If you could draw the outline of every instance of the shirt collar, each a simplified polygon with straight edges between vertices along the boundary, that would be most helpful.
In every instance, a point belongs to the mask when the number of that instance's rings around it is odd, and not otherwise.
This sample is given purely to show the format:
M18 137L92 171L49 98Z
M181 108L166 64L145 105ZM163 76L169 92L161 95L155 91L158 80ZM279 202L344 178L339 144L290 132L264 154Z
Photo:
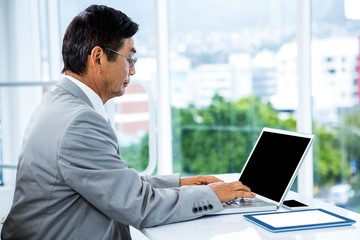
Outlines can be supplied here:
M108 116L105 110L104 104L103 103L100 97L89 87L80 81L71 76L64 74L64 76L78 86L87 96L90 100L96 112L103 116L106 121L108 121Z

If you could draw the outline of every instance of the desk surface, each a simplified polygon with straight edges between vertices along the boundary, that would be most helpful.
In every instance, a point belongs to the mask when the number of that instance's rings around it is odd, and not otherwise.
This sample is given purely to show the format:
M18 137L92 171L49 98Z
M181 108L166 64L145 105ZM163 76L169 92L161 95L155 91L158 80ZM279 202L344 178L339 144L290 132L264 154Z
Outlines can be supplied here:
M322 208L352 219L357 221L354 225L350 226L298 231L279 233L272 233L244 219L242 214L234 214L224 215L206 216L195 220L177 223L144 229L141 231L151 240L194 240L218 240L247 239L256 240L260 239L265 240L273 239L280 240L305 240L309 239L314 240L337 240L341 239L352 240L360 240L360 214L326 203L313 199L304 197L297 193L293 192L289 192L286 199L294 198L303 202L314 208ZM231 181L239 175L227 174L218 176L226 181Z

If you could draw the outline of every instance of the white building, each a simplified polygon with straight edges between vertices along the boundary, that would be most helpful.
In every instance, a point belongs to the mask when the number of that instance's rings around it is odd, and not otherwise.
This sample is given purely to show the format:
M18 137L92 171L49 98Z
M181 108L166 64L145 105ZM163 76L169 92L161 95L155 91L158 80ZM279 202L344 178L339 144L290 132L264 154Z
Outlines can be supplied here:
M319 40L313 40L312 43L311 69L313 104L314 117L318 120L324 122L337 122L337 110L351 108L359 102L357 77L359 73L357 72L359 48L359 43L357 39L349 38L341 38L343 39ZM298 100L297 91L297 80L296 69L297 49L295 43L289 43L282 46L277 55L277 92L272 99L272 103L276 109L296 109Z

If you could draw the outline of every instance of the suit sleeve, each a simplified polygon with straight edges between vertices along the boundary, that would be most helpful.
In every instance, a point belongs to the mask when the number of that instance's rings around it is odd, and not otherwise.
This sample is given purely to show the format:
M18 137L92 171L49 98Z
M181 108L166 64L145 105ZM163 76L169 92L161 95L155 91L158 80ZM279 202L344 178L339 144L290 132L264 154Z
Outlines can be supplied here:
M58 152L58 159L60 171L64 180L73 191L90 203L105 215L118 222L140 228L181 221L197 218L208 213L222 210L223 208L215 193L207 186L193 186L179 187L179 179L177 175L154 177L140 177L136 170L127 168L126 162L120 160L117 140L114 132L102 117L93 111L85 111L78 114L69 124L64 132ZM197 210L206 208L206 212Z
M178 174L170 174L172 175L167 175L151 176L145 175L147 176L141 176L141 179L151 184L152 187L159 188L168 188L179 187L180 175Z

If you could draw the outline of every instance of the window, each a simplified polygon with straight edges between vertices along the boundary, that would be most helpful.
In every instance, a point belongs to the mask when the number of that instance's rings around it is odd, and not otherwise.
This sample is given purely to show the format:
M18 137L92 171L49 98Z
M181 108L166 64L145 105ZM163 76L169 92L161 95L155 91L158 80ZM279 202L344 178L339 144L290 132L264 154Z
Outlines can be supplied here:
M311 1L311 52L310 56L311 72L307 71L311 77L311 92L307 97L298 93L303 91L302 79L298 79L299 58L297 36L302 33L297 27L298 0L256 0L252 1L238 0L195 0L81 1L64 0L58 1L39 0L25 1L16 0L12 1L0 1L0 20L0 30L9 34L0 34L0 50L6 56L0 59L0 82L45 82L58 80L61 68L60 45L65 29L72 18L91 3L104 4L120 9L140 24L140 30L135 39L139 60L136 66L137 73L134 77L134 84L124 97L111 101L107 106L118 134L123 156L129 165L143 171L156 169L155 162L146 160L152 157L161 161L157 169L164 163L171 165L170 169L183 175L223 173L240 171L263 126L294 130L301 124L299 119L305 119L313 124L313 131L317 136L313 149L313 163L314 193L316 197L353 210L360 212L360 149L357 144L360 140L360 86L359 37L360 20L353 18L355 13L348 6L349 0L330 0L325 4L319 0ZM3 87L0 92L1 116L0 160L4 163L16 163L18 147L29 116L41 98L44 89L41 84L36 86ZM159 128L168 121L161 109L171 107L171 135L168 139L156 138L151 134L150 119L154 118ZM304 114L299 106L307 101L311 102L312 114ZM170 94L170 106L160 106L163 94ZM172 160L159 155L159 149L171 150ZM164 54L170 58L159 64L159 55ZM158 108L154 117L150 106ZM161 71L165 68L169 75L164 77ZM158 17L166 12L167 16L160 21ZM157 104L148 104L154 98ZM170 88L160 88L168 84ZM165 45L163 39L169 40Z
M243 1L233 0L220 2L213 0L173 0L169 2L170 71L171 75L170 81L172 96L171 100L172 110L173 157L174 171L184 174L203 174L240 172L262 127L267 126L295 130L296 126L295 114L297 106L296 45L296 1Z
M49 59L45 56L51 56L48 50L48 45L39 33L41 28L45 25L38 24L40 20L45 18L47 11L40 6L44 1L0 1L0 27L1 33L7 34L0 34L0 47L3 57L0 61L0 81L1 85L0 92L0 115L1 133L0 137L1 147L1 159L3 164L11 166L17 162L18 154L22 140L22 136L31 114L39 103L43 93L47 88L48 78L51 72L47 71L49 65L44 65L42 60ZM4 184L14 183L15 171L11 170L3 170L2 175Z
M48 91L61 77L60 72L62 68L60 50L63 35L67 26L73 17L86 7L92 3L103 4L99 1L59 1L35 0L25 1L16 0L12 1L0 1L0 31L7 34L0 34L0 49L4 56L0 61L0 145L0 184L13 184L16 172L11 169L16 165L24 131L32 113L38 105L44 92ZM128 160L129 166L134 167L144 174L150 174L154 172L156 166L155 162L157 157L155 127L154 104L149 102L154 101L153 86L156 72L154 54L155 37L153 33L155 27L154 14L154 2L145 0L134 3L130 2L124 3L117 1L103 1L103 3L116 8L122 9L137 22L148 27L136 35L139 60L136 66L137 71L143 73L137 75L128 89L129 94L123 99L115 99L107 104L107 108L112 118L113 125L119 137L119 142L123 150L122 157Z
M360 99L358 82L356 80L360 77L359 66L359 33L360 21L346 18L345 11L347 1L337 0L328 1L325 8L322 0L314 0L312 4L312 56L311 60L312 64L313 113L314 131L317 135L314 151L314 193L317 198L360 212L360 178L359 174L360 160L359 142L360 138ZM318 64L320 59L329 59L322 65ZM328 69L328 74L320 72L322 68Z

